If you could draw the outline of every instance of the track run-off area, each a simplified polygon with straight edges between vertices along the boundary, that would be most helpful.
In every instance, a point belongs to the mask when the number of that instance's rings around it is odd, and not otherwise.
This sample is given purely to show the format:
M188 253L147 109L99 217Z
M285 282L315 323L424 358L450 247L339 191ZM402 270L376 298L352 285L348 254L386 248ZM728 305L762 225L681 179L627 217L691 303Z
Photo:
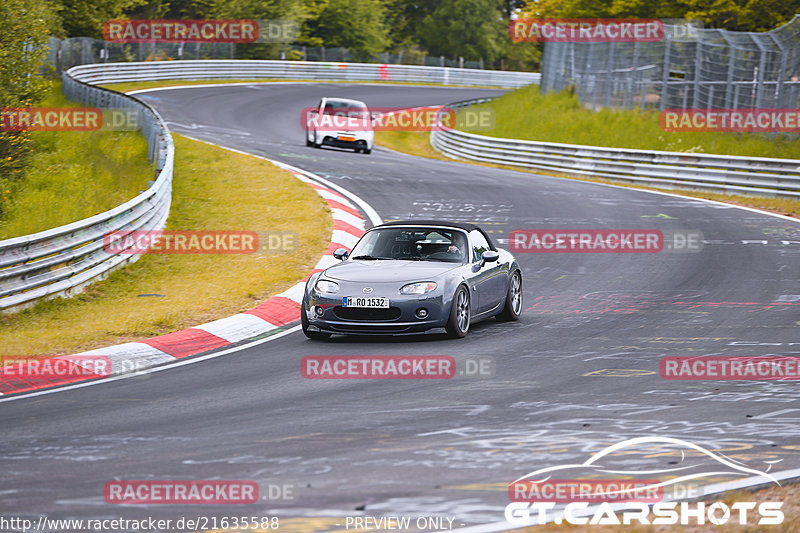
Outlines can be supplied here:
M300 112L328 95L364 100L370 107L416 107L502 94L497 90L375 84L283 83L183 87L137 93L162 114L171 131L300 167L365 199L384 221L417 218L479 223L504 248L511 230L647 229L702 232L704 249L694 253L516 253L524 281L524 313L517 323L477 323L463 340L432 334L393 338L335 338L329 342L308 341L297 329L267 342L231 349L226 355L132 378L1 403L0 468L3 472L2 509L17 516L78 518L270 515L294 521L295 532L336 529L346 516L436 515L454 518L453 527L502 521L508 483L538 468L582 462L604 446L641 436L678 437L714 450L760 470L784 471L800 467L800 406L794 381L669 381L658 374L662 357L800 355L800 221L708 201L509 170L408 156L377 146L370 156L332 148L306 148ZM309 380L301 375L301 359L310 355L448 355L457 359L493 357L494 376L443 380ZM292 499L269 499L243 508L239 506L146 505L111 506L103 498L104 483L117 479L196 479L251 480L262 485L292 485L295 489ZM626 469L660 466L663 456L628 457Z

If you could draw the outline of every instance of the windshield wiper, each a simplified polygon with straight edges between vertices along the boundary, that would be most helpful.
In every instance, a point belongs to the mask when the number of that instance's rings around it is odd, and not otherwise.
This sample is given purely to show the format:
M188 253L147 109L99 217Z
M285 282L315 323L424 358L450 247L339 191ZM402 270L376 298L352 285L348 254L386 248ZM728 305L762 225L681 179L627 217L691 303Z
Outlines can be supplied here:
M368 255L360 255L358 256L351 257L351 259L356 260L389 260L393 258L379 257Z

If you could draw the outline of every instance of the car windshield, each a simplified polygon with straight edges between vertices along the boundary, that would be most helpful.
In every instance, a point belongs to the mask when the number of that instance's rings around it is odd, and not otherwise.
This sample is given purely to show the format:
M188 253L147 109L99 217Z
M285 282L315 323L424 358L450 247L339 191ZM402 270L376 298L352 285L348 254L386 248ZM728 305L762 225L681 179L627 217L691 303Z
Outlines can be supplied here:
M460 263L466 261L467 239L463 231L453 229L426 227L402 227L398 226L374 229L366 233L356 245L350 255L353 260L375 260L386 259L432 261L438 261Z
M368 109L364 104L357 102L348 102L332 100L326 101L323 113L325 115L339 116L357 118L369 118L369 113Z

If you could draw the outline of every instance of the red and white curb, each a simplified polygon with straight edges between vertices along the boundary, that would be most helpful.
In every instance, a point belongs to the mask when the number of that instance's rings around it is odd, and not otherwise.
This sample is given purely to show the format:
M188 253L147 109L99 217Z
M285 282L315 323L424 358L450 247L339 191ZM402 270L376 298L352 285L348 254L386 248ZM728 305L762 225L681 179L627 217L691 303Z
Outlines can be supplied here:
M369 205L352 193L315 175L284 163L262 158L291 173L298 179L308 184L325 200L331 210L334 226L328 248L311 273L287 290L245 312L161 336L83 352L77 354L37 360L26 361L24 373L0 370L0 396L31 391L139 371L231 345L269 332L298 320L306 280L312 274L336 263L332 252L339 248L351 249L365 230L366 221L360 213L359 208L366 214L372 224L379 224L381 219ZM94 361L85 356L102 356L112 367L102 374L93 374ZM56 377L52 370L56 363L61 369ZM68 371L72 365L78 365L81 371ZM246 152L221 147L239 153Z

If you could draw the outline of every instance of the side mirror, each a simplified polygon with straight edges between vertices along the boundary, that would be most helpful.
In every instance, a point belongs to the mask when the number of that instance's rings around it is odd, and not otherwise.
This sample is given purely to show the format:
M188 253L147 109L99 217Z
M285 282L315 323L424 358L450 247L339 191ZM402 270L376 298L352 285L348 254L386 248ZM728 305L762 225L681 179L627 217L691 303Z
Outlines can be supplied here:
M482 253L481 258L481 267L486 263L498 262L499 258L499 252L492 250L487 250Z
M347 249L343 248L338 248L340 249L336 249L333 253L333 256L337 259L342 260L346 259L349 255L349 251Z

